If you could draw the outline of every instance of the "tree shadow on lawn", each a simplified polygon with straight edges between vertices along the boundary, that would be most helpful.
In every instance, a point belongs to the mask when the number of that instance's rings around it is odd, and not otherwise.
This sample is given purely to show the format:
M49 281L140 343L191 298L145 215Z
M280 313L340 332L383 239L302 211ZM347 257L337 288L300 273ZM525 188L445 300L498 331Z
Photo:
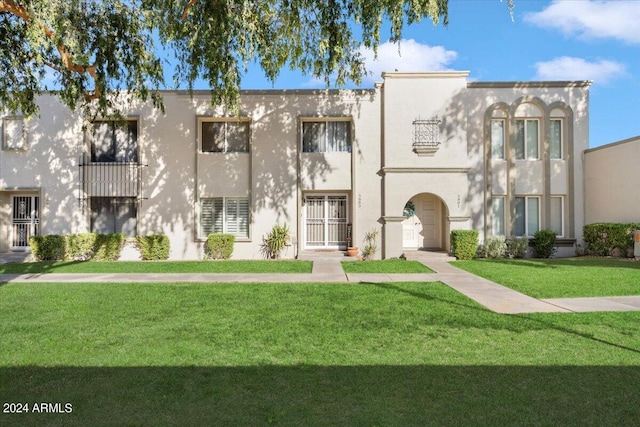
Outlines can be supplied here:
M640 366L427 366L265 366L243 367L134 367L130 368L66 367L49 368L31 367L0 368L0 395L2 402L27 403L71 403L72 413L52 413L0 414L1 425L97 426L104 425L337 425L437 425L441 426L480 425L631 425L636 422L640 403Z

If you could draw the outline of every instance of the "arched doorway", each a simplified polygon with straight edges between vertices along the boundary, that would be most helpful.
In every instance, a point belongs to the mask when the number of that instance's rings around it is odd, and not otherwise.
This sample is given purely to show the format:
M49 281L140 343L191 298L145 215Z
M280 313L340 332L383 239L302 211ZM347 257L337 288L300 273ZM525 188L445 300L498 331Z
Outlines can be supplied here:
M447 225L445 220L448 214L448 210L446 206L438 196L428 193L423 193L412 197L406 204L403 213L405 218L402 222L402 227L403 249L416 250L421 249L438 250L442 250L446 247L445 240L446 242Z

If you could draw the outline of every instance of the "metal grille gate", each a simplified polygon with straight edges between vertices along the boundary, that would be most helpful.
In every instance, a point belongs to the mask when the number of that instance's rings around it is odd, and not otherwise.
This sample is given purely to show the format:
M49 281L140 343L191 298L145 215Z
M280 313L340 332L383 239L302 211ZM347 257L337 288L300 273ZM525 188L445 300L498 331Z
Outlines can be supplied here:
M34 236L39 234L39 196L13 196L12 217L12 226L11 249L26 249L29 245L29 237Z
M347 245L347 220L348 216L347 203L347 197L342 195L315 195L311 196L307 195L305 198L305 249L318 249L329 248L344 249Z

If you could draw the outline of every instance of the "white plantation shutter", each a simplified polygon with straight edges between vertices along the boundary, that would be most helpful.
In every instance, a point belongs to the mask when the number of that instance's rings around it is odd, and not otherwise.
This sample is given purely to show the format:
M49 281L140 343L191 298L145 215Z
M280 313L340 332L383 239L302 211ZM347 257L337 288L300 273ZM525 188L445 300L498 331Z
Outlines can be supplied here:
M200 226L200 236L205 237L212 233L223 233L223 199L219 198L201 199Z
M200 225L200 237L205 237L209 234L214 233L227 233L232 234L238 237L249 237L249 202L247 198L209 198L201 200Z
M242 237L249 237L249 203L248 199L238 199L238 232L237 236Z

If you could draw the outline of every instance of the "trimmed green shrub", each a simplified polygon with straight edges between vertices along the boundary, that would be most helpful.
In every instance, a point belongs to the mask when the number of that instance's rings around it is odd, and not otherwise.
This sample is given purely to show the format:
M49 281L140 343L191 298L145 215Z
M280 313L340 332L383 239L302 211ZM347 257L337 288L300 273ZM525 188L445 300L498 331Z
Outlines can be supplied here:
M522 238L517 238L513 237L506 240L506 257L515 259L524 258L527 254L527 250L529 242L526 237Z
M91 259L94 255L94 251L97 234L95 233L80 233L82 234L66 235L67 245L67 252L65 258L76 261L86 261Z
M136 236L136 244L139 250L142 260L165 260L169 258L170 246L170 242L168 236L164 234L151 234L153 235L141 236Z
M633 247L633 231L640 228L640 223L595 223L583 226L583 234L586 253L599 256L610 256L617 250L621 255L626 256L628 251Z
M507 247L504 236L496 236L485 240L484 244L482 247L482 255L483 257L496 259L505 257Z
M539 230L534 234L534 238L532 243L534 250L536 256L540 258L550 258L556 251L555 245L556 239L556 232L551 230Z
M29 245L31 248L32 253L36 259L40 261L49 260L64 260L66 249L66 243L64 235L42 235L40 236L31 236L29 239Z
M455 257L461 260L472 259L474 258L478 248L478 230L451 230L451 242L452 252Z
M122 233L116 233L114 234L97 234L94 246L94 255L92 260L99 261L117 261L120 256L122 248L126 240L126 236Z
M205 259L226 259L230 258L233 252L234 248L235 236L230 234L213 233L208 235L205 245Z

